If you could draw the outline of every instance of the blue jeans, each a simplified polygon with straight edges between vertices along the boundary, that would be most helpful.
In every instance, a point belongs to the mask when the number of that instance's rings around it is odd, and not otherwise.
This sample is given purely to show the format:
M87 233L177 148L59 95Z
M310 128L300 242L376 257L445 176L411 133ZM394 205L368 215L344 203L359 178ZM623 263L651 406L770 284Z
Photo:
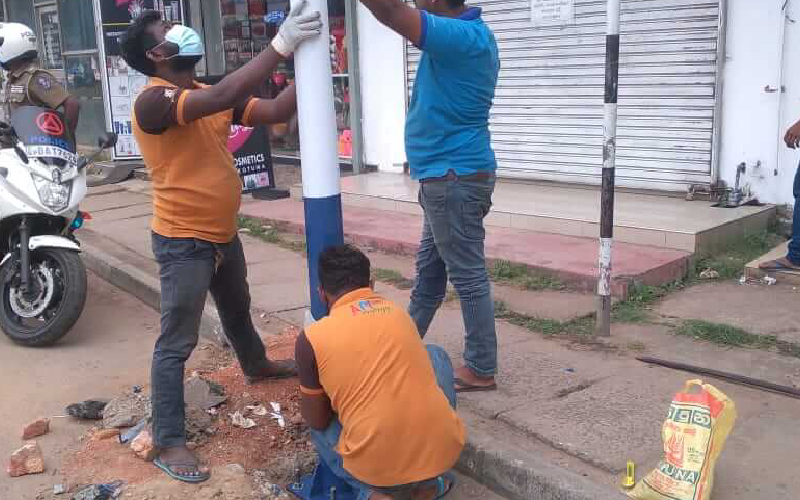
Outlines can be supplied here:
M795 201L794 205L793 224L792 239L789 245L788 260L796 265L800 265L800 168L799 166L795 178L793 192Z
M491 377L497 373L497 343L495 327L494 304L487 272L484 251L485 230L482 222L490 210L495 179L467 180L460 179L420 184L419 202L424 212L424 224L416 265L416 279L408 312L415 322L420 334L424 338L436 312L445 298L448 278L453 284L460 298L465 330L464 362L476 376Z
M184 365L197 344L200 322L207 295L209 291L217 306L224 333L236 353L243 371L248 375L257 375L266 358L265 347L254 327L250 315L250 296L246 276L247 270L242 246L238 237L228 244L216 244L196 239L168 238L152 233L152 249L160 268L161 300L161 332L155 346L151 371L154 442L158 448L167 448L185 444Z
M317 450L321 460L328 466L331 471L351 485L357 491L357 500L367 500L373 491L381 492L397 500L409 498L415 489L431 484L435 484L436 478L416 483L387 488L370 486L355 478L343 468L342 458L336 450L342 430L341 422L335 416L325 431L311 430L311 439ZM454 387L454 379L453 367L448 354L441 347L429 345L427 350L437 379L437 383L454 409L456 408L456 395Z

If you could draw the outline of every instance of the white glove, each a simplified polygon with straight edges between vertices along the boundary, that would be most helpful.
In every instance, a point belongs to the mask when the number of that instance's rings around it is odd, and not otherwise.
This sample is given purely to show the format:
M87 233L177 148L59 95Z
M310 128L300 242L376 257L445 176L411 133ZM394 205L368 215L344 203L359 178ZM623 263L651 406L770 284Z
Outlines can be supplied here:
M320 19L320 14L317 10L306 14L301 14L307 3L307 0L299 0L291 10L287 18L281 25L271 44L275 51L285 58L288 58L302 42L319 35L321 33L322 23Z

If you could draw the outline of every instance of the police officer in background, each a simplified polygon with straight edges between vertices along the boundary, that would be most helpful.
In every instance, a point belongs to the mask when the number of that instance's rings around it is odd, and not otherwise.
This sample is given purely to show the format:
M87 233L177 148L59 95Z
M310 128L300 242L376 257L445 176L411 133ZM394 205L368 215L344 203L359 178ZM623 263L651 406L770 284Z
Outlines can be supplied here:
M0 65L6 72L4 103L6 120L10 119L11 113L19 106L37 106L62 111L71 136L74 140L80 112L80 101L75 97L70 95L52 74L38 67L38 55L36 35L29 27L19 23L1 23L0 28Z

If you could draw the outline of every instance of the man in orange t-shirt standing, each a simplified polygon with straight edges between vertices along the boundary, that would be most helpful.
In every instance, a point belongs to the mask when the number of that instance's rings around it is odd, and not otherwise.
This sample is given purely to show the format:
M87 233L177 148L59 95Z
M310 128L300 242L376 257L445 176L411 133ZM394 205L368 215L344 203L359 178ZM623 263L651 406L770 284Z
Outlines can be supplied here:
M304 41L321 33L320 12L302 14L305 2L300 0L285 21L270 46L243 67L223 79L218 85L204 86L194 82L194 68L205 52L199 35L188 27L166 23L156 11L145 11L126 32L121 44L127 65L151 77L149 83L136 100L133 119L134 134L152 178L154 207L152 248L160 267L161 299L161 333L153 352L152 377L153 433L158 455L153 463L174 479L192 483L206 481L210 473L186 446L184 395L183 383L185 363L198 342L198 328L208 292L214 297L225 334L235 351L243 371L251 382L296 375L294 361L268 361L264 346L250 318L250 299L243 248L237 236L237 221L242 185L227 143L231 124L250 126L286 121L296 110L295 86L290 86L274 100L250 98L278 64L287 57Z

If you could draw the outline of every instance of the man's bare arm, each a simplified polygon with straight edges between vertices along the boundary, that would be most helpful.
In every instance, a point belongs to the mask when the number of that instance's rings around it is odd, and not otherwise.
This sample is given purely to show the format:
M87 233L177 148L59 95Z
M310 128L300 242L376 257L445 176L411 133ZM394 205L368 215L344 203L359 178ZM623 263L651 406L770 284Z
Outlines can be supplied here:
M179 109L179 121L188 122L232 108L246 96L253 95L274 69L285 57L289 57L296 47L305 40L319 35L322 25L319 11L303 14L302 12L307 2L300 0L295 5L290 14L281 26L273 41L266 49L240 69L229 75L216 85L191 92L187 95L182 110Z
M187 123L234 107L244 96L254 94L282 59L282 57L270 46L238 70L225 77L222 81L215 85L201 89L191 91L187 96L183 105L182 120Z
M800 144L800 121L799 121L789 128L785 136L784 140L788 148L793 149L797 149Z
M325 394L315 395L301 394L301 414L304 420L309 427L316 430L321 431L325 430L330 424L333 418L333 412L329 398Z
M282 123L286 122L295 114L297 107L296 89L294 83L285 89L274 99L259 99L254 105L250 113L248 122L252 125Z
M422 21L420 11L408 5L401 0L360 0L372 13L378 21L385 25L407 39L417 47L421 41L422 25Z
M73 138L76 139L76 129L78 124L81 107L80 101L74 96L69 96L63 104L65 120Z

